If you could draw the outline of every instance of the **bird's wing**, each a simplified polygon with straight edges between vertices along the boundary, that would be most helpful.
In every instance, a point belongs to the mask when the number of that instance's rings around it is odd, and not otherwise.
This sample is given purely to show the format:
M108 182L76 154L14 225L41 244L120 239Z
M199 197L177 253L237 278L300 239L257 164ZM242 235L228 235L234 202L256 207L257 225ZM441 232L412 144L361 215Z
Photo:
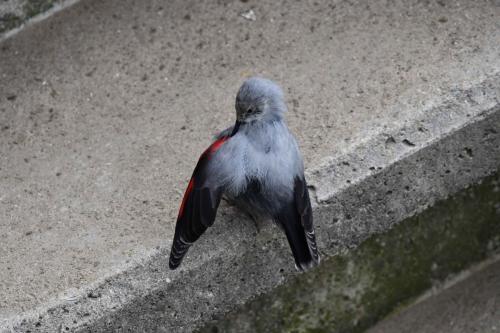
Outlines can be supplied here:
M295 178L294 191L294 196L293 200L281 209L276 218L277 222L283 227L292 251L298 269L305 270L318 264L320 259L314 232L312 210L307 186L304 176Z
M214 139L217 140L222 139L222 138L230 136L234 129L234 126L230 126L214 136Z
M213 161L212 157L217 151L230 137L226 136L218 139L201 155L186 190L179 210L172 247L170 252L169 267L173 269L177 268L180 264L191 244L197 240L214 221L216 216L216 212L220 202L224 188L220 185L212 185L217 182L210 181L209 166Z

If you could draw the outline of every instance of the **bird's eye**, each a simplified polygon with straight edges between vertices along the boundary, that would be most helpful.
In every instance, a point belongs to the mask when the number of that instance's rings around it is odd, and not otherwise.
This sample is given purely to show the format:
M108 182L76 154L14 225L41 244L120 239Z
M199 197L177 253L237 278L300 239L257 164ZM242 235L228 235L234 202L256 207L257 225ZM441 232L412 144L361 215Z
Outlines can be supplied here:
M253 113L253 109L251 108L250 107L247 111L247 114L249 114Z

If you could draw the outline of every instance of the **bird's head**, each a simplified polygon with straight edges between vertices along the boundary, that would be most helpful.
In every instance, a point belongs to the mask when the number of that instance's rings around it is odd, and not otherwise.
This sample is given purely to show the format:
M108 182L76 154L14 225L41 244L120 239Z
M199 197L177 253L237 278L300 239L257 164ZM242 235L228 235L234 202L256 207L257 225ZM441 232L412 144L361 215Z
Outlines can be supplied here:
M268 121L281 120L287 109L285 104L282 90L277 84L270 80L258 77L252 77L245 81L240 88L237 94L235 106L237 117L237 122L242 123L249 123L257 121Z

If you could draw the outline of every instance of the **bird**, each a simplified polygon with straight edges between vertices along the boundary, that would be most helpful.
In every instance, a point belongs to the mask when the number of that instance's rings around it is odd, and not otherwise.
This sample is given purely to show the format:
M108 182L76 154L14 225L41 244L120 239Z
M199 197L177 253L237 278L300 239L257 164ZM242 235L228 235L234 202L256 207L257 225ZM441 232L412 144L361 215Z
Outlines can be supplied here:
M319 264L320 257L316 241L311 204L304 172L304 164L295 138L288 128L284 118L287 108L282 89L273 81L260 77L250 77L244 81L237 93L235 104L236 114L235 124L216 135L215 140L200 156L188 184L179 209L169 260L170 269L176 269L181 263L189 248L214 222L217 210L223 196L249 215L256 221L271 220L285 233L295 262L295 268L300 271L305 271Z

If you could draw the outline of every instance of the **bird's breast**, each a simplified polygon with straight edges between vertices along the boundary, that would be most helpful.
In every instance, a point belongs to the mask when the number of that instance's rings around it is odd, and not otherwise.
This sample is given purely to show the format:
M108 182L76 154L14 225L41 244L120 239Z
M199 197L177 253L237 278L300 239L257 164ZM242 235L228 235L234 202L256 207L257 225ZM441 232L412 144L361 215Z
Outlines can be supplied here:
M259 130L239 133L228 139L215 154L214 171L218 175L217 177L231 196L237 196L245 191L248 187L250 182L256 180L261 184L260 190L270 197L288 197L293 191L295 177L303 172L302 161L295 140L284 124L274 124L267 127L260 127Z

